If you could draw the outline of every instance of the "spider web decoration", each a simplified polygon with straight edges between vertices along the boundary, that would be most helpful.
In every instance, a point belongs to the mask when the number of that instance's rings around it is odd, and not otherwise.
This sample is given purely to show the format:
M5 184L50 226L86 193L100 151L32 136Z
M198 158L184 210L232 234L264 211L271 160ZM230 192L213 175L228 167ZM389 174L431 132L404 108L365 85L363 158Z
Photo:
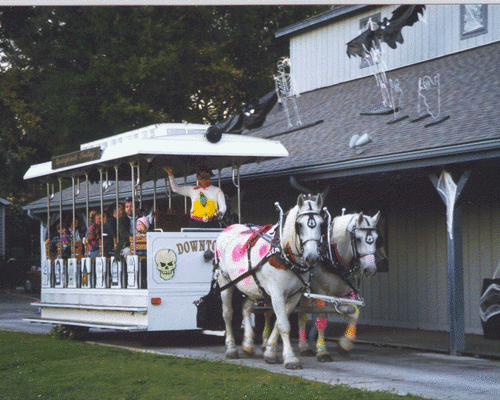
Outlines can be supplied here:
M300 94L295 90L295 86L291 74L287 70L291 64L289 58L285 58L277 62L278 74L274 76L276 92L278 97L278 102L283 106L287 119L288 127L293 127L289 109L289 103L294 111L296 125L302 125L296 101L296 97Z

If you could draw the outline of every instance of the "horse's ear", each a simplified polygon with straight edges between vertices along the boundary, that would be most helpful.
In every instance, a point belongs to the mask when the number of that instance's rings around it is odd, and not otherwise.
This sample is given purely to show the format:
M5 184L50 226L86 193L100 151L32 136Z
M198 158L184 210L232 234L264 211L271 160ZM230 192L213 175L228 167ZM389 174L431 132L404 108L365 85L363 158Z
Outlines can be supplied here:
M302 194L301 193L298 197L297 201L297 205L300 207L298 208L302 208L304 203L304 195Z
M376 226L380 218L380 211L378 211L377 214L372 217L371 220L373 227L377 227Z
M316 198L316 204L319 209L321 209L321 208L323 204L323 197L322 193L319 193Z
M357 225L360 226L361 226L362 222L363 224L364 217L363 212L361 212L358 214L358 218Z

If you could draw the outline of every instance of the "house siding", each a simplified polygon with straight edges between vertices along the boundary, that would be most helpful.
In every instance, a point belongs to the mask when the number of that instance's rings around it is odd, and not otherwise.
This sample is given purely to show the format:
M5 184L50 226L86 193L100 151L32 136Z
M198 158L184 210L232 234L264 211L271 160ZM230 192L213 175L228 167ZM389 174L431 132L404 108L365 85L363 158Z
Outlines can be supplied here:
M391 5L359 14L352 18L312 30L290 38L290 54L292 62L292 73L298 89L301 93L371 75L374 71L372 67L360 68L360 57L347 57L346 44L360 33L359 21L379 13L382 21L385 17L390 19L392 12L397 6ZM461 40L460 29L460 4L452 5L427 5L426 22L419 21L412 26L403 28L402 33L405 42L397 45L397 49L390 49L384 42L383 49L385 50L387 69L391 70L481 46L500 40L500 30L493 28L500 23L500 5L487 4L487 32Z
M361 290L366 303L361 314L360 323L375 325L448 331L447 298L447 244L446 222L444 206L432 205L414 212L392 211L387 216L388 227L389 273L380 273L370 279L363 279ZM462 210L463 226L464 305L465 313L465 333L482 334L482 327L479 315L479 304L483 279L492 277L500 259L500 207L492 200L473 205L465 205Z

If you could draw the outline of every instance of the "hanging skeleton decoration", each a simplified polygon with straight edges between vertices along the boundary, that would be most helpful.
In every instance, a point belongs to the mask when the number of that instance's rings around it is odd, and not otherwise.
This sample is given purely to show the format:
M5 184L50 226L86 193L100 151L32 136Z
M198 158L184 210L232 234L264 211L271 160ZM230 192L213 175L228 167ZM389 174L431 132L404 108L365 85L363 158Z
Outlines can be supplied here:
M396 118L397 113L402 107L402 101L403 91L400 86L398 79L393 80L387 78L386 72L387 68L384 57L385 57L385 53L380 48L372 48L369 52L375 70L373 74L376 79L377 85L380 89L382 97L382 106L378 110L381 115L383 113L394 112L394 118Z
M283 107L287 118L288 128L293 126L289 112L288 103L291 103L296 119L296 125L302 125L297 106L296 99L300 94L295 90L292 77L290 73L286 72L286 68L290 66L290 58L285 58L277 62L278 71L278 75L274 76L276 91L278 97L278 101Z
M424 14L425 6L421 5L409 6L411 5L403 5L393 10L391 20L385 19L381 22L374 21L369 19L363 32L347 44L347 54L350 58L351 55L360 57L367 60L369 65L373 65L376 70L374 74L382 95L382 104L371 108L361 113L366 115L394 113L394 121L407 117L396 118L396 113L402 107L401 100L403 93L398 80L394 80L388 79L386 75L387 67L385 61L385 54L381 47L381 43L385 42L390 48L395 49L398 43L404 43L401 31L404 26L411 26L419 20L419 14Z

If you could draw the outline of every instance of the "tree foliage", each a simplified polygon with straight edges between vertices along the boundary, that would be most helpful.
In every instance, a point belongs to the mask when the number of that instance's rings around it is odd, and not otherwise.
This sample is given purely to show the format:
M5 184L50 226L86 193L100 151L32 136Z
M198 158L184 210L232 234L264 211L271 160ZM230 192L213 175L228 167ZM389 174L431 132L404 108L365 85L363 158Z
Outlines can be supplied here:
M241 108L243 104L272 90L274 84L272 78L278 59L288 54L288 41L274 39L275 31L329 8L324 6L212 6L102 7L0 7L0 164L5 172L0 178L0 196L23 202L39 194L25 187L21 177L30 164L46 161L52 156L78 150L78 144L155 123L188 121L216 123Z

